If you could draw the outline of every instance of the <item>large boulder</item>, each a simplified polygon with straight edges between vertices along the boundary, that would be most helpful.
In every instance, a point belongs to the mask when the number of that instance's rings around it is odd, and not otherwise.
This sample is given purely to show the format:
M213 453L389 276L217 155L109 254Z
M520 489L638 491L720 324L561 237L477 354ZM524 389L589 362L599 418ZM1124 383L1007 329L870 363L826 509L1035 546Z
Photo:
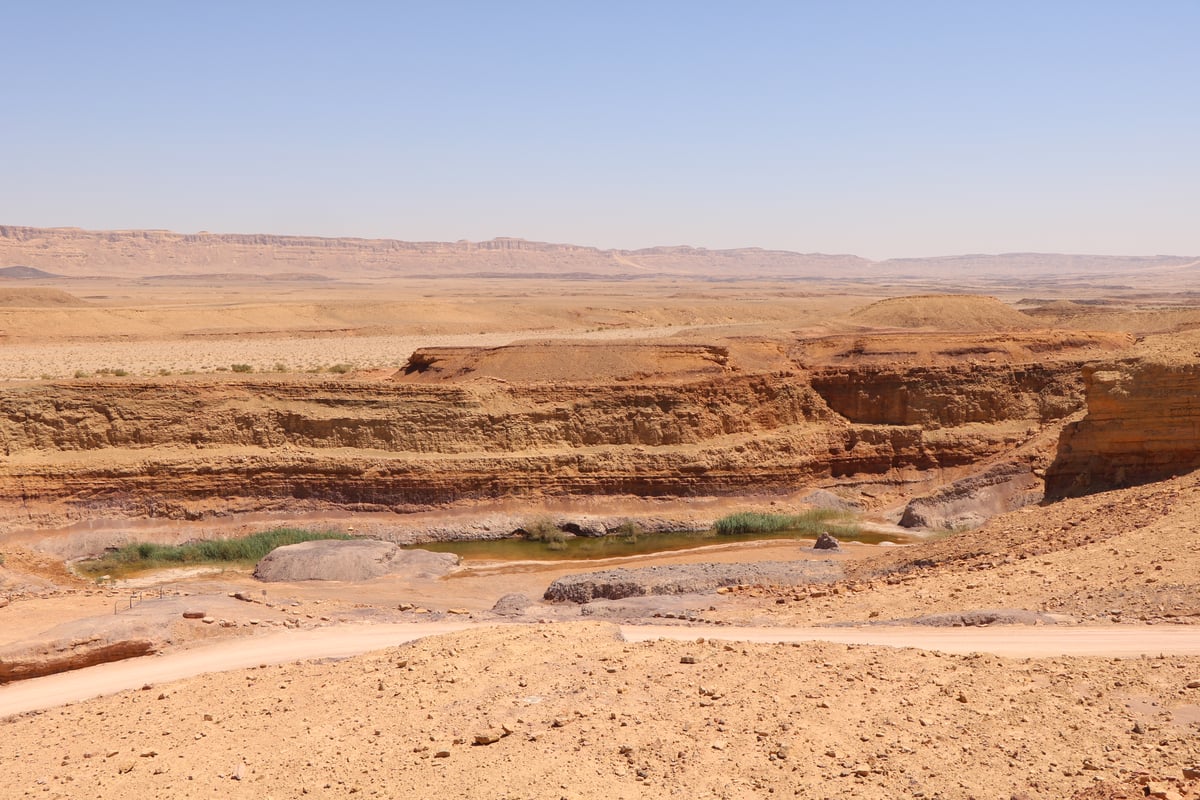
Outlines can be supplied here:
M435 578L448 574L460 561L458 555L415 549L403 549L394 543L372 540L319 540L284 546L271 551L257 564L254 575L261 580L271 582L284 582L318 580L356 582L369 580L387 575L398 575L409 578Z

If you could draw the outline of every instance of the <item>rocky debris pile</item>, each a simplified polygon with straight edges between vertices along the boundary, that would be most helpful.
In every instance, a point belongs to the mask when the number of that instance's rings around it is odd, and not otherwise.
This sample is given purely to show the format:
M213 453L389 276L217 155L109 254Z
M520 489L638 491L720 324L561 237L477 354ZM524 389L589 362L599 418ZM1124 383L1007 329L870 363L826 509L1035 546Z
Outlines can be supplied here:
M369 580L387 575L401 575L411 578L435 578L443 576L455 568L460 560L457 555L416 549L403 549L394 543L370 540L319 540L278 547L262 559L255 568L254 576L262 581L273 582L319 580L357 582Z
M906 506L899 521L902 527L952 530L975 527L998 515L1040 502L1043 498L1042 480L1033 472L1029 464L1012 462L996 465L981 473L954 482L926 496L913 499Z
M956 627L981 627L995 625L1050 625L1059 624L1064 618L1062 616L1020 609L976 609L923 615L919 616L884 620L872 620L865 624L885 626L922 626L943 628ZM848 627L863 624L858 622L843 622L830 625L828 627Z
M566 576L556 580L545 590L544 599L554 602L586 603L596 599L617 599L649 595L670 595L708 592L723 587L751 584L789 586L832 582L842 576L841 565L830 561L801 561L795 562L765 561L754 563L723 564L719 563L664 565L633 569L617 569Z
M862 503L823 489L817 489L804 496L801 501L814 508L827 509L841 511L861 511L863 507Z

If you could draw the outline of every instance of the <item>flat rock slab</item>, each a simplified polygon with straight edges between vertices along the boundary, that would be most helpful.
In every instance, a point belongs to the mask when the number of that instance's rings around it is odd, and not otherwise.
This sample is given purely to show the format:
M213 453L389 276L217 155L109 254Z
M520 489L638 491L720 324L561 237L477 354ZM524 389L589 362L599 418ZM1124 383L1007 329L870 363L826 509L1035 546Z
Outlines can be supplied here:
M1071 621L1068 616L1018 609L974 609L969 610L944 612L912 617L884 620L873 620L865 623L870 626L924 626L940 628L983 627L994 625L1053 625ZM826 627L856 627L864 624L859 622L839 622L830 624Z
M414 549L403 549L394 543L372 540L319 540L284 546L271 551L256 566L254 576L260 580L270 582L286 582L315 580L361 582L388 575L398 575L410 578L435 578L445 575L456 567L460 560L457 555Z
M842 575L840 563L829 561L766 562L724 564L720 563L664 565L634 569L617 569L567 576L554 581L543 596L548 601L583 603L598 599L620 599L639 596L689 594L711 591L724 586L748 584L793 585L831 582Z

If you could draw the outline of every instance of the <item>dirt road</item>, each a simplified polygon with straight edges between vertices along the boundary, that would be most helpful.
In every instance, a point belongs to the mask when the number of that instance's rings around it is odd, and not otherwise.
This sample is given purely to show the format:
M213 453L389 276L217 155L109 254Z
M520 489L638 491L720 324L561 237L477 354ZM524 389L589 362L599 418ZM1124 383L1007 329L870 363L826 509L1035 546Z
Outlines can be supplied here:
M238 639L162 655L128 660L20 682L0 687L0 717L52 707L149 685L164 683L206 673L311 659L339 659L408 642L419 638L460 631L474 626L466 622L436 622L430 623L354 625L277 633L258 637ZM937 629L908 627L845 628L696 627L624 625L620 631L629 642L656 639L692 640L697 638L764 643L815 641L921 648L951 653L985 652L1008 657L1094 656L1125 657L1168 655L1200 656L1200 630L1188 627L1120 627L1088 628L1016 627Z

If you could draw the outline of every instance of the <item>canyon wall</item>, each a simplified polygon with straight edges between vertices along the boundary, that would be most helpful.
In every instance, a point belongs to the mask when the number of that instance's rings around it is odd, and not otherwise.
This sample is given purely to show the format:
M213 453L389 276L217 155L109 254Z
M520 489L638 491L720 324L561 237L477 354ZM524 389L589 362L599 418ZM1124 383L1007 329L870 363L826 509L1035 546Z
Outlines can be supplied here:
M82 380L0 386L0 506L8 510L3 526L42 525L96 516L152 516L187 518L234 511L331 508L412 510L450 503L509 497L526 499L596 495L659 497L777 493L839 481L880 481L980 464L1003 457L1082 406L1079 364L1070 359L1016 368L1006 363L946 368L833 367L748 373L729 363L710 373L632 384L511 383L496 379L425 383L399 376L392 380L321 379L316 376Z
M1195 359L1200 350L1189 349L1184 358L1148 353L1133 358L1088 365L1083 368L1087 415L1064 429L1055 460L1046 473L1046 497L1056 499L1157 480L1200 468L1200 363Z

